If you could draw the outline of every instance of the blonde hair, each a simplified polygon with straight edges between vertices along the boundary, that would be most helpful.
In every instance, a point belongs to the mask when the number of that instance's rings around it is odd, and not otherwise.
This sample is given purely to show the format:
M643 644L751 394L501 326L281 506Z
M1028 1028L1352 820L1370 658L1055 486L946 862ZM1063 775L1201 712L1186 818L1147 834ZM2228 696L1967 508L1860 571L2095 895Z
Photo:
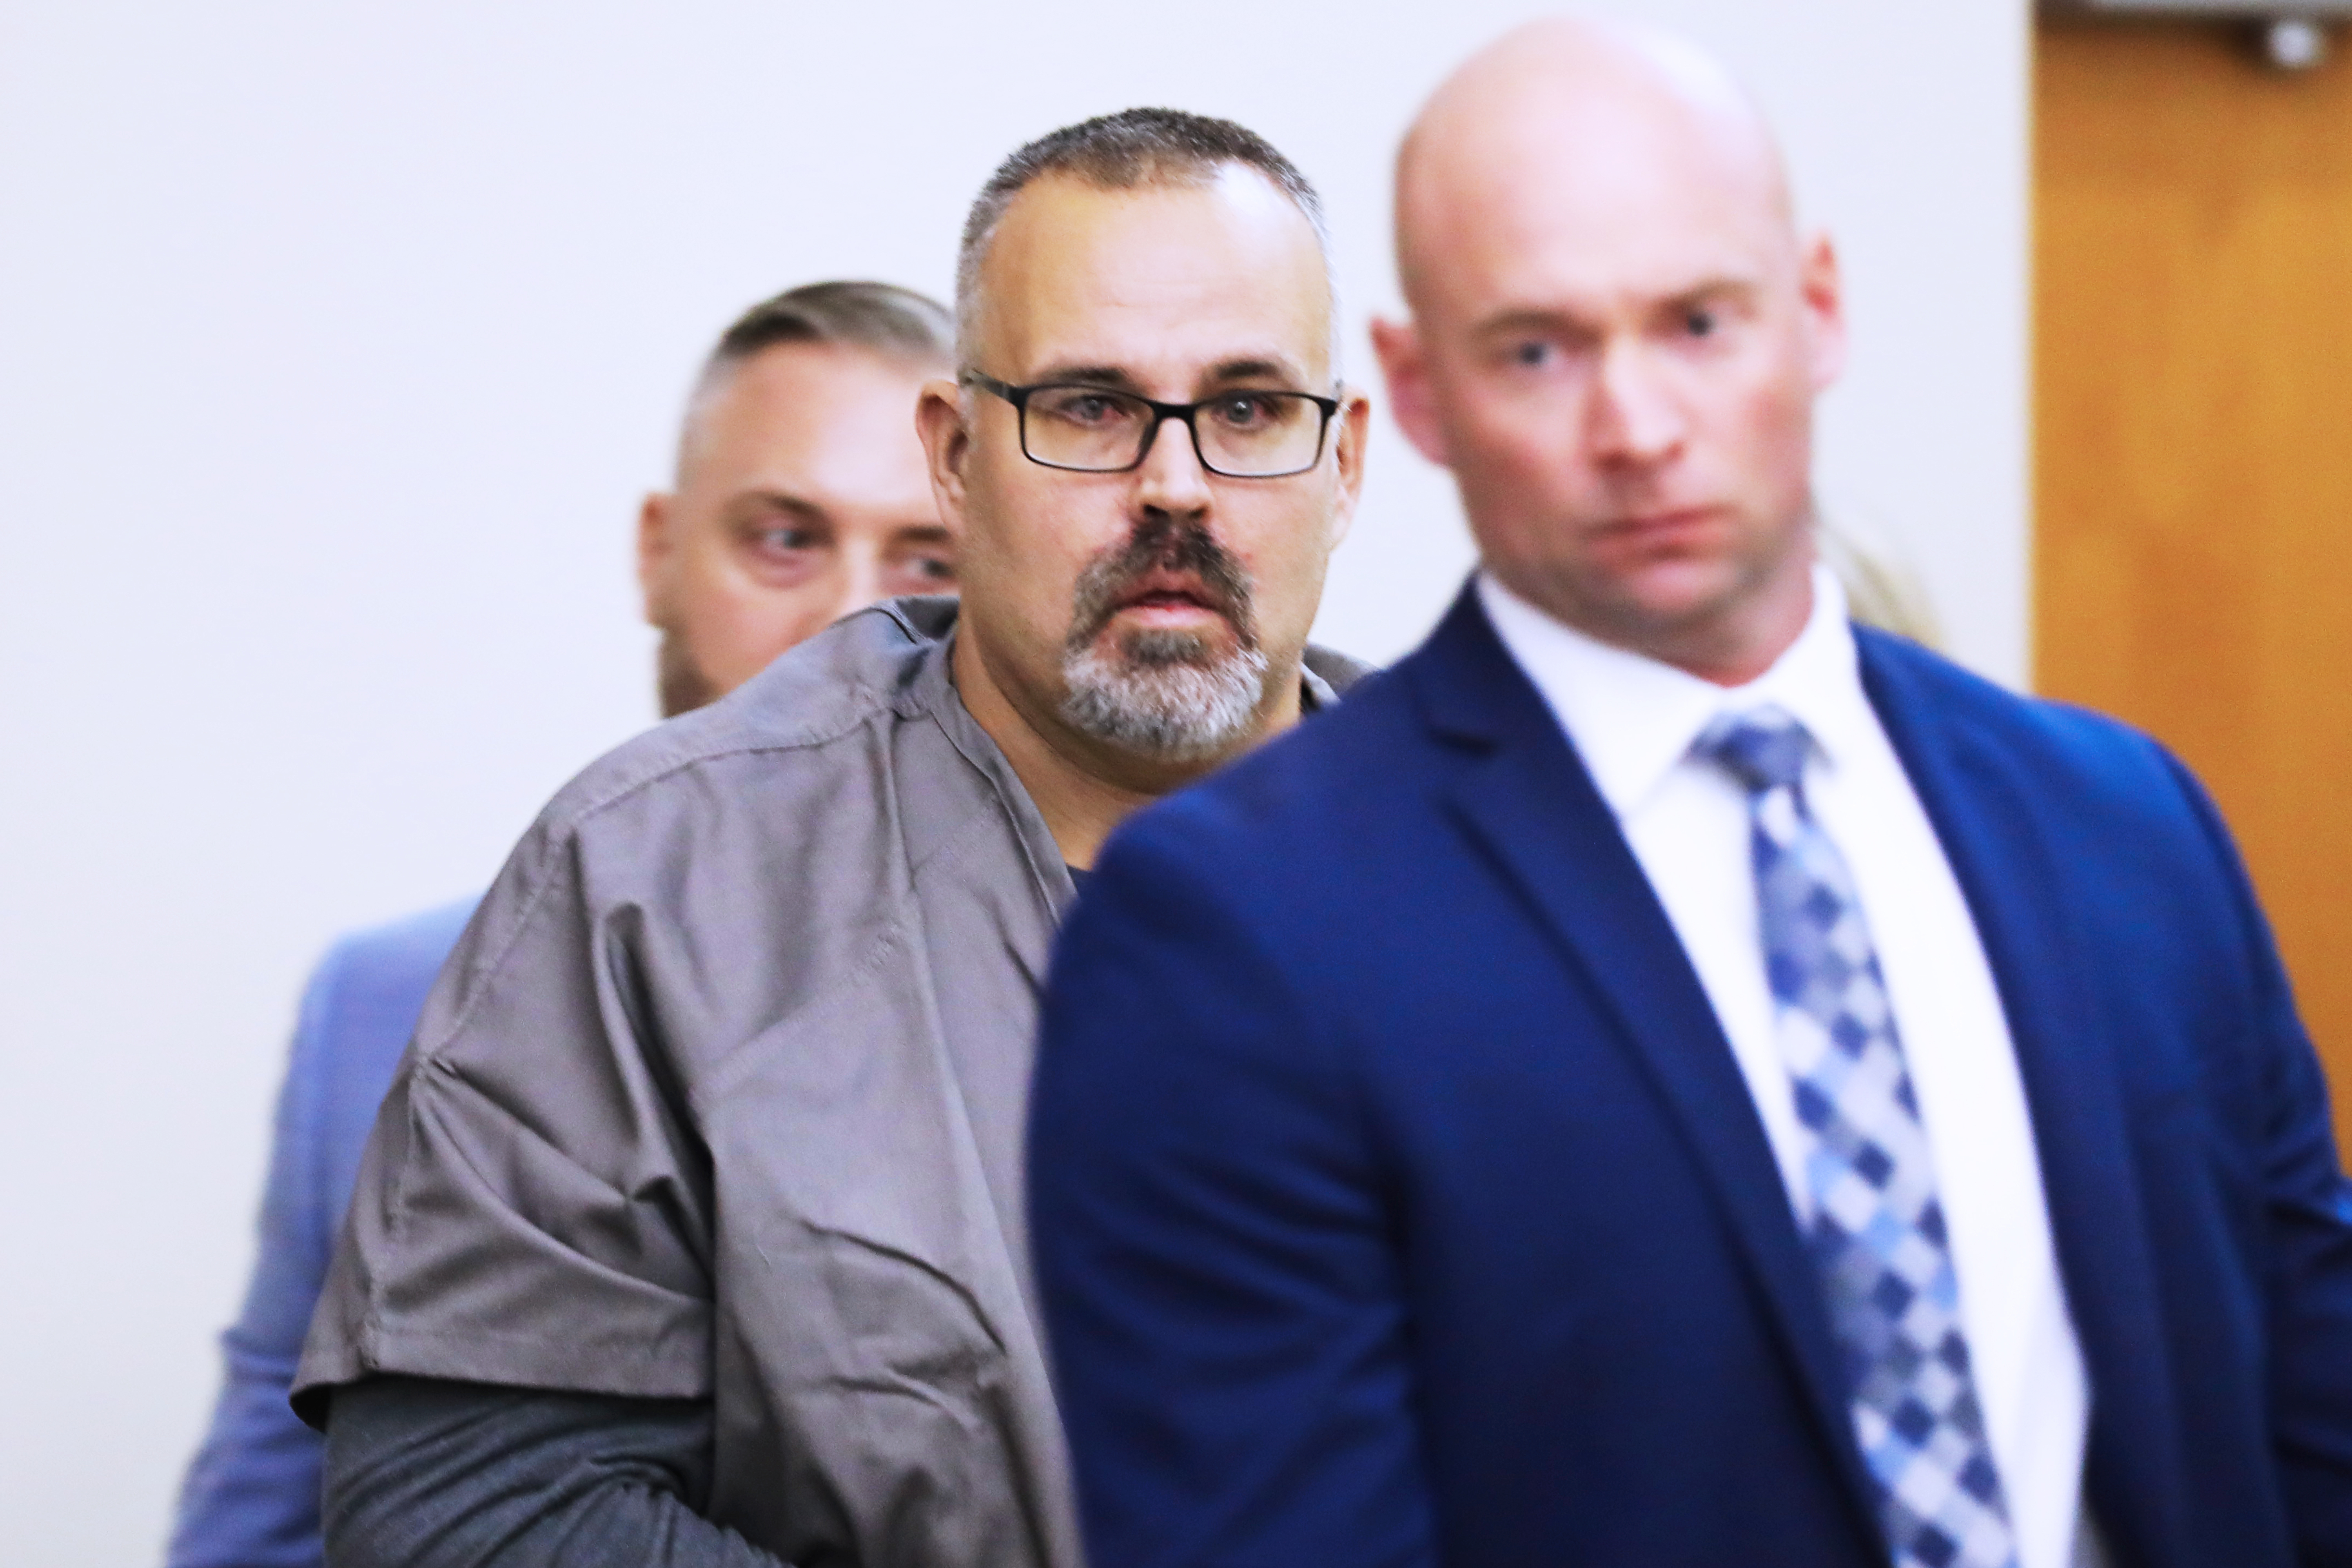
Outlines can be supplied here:
M1896 634L1939 651L1944 644L1941 629L1923 584L1894 552L1864 542L1853 531L1821 519L1815 531L1820 555L1843 586L1852 617L1858 622Z

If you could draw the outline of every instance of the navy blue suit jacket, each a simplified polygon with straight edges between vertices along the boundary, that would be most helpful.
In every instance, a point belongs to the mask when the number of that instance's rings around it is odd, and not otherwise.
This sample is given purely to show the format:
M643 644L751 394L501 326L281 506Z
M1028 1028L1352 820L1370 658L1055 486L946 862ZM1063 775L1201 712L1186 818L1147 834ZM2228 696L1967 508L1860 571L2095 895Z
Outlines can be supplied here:
M1115 837L1064 932L1051 976L1030 1132L1032 1238L1093 1562L1122 1568L1462 1568L1885 1563L1824 1311L1759 1121L1705 993L1610 812L1548 710L1466 594L1421 651L1260 754L1141 814ZM2160 747L2111 721L2007 693L1907 643L1858 631L1864 685L1939 835L1981 933L2016 1040L2065 1289L2095 1393L2085 1489L2118 1568L2260 1568L2352 1562L2352 1220L2320 1073L2246 877L2206 795Z

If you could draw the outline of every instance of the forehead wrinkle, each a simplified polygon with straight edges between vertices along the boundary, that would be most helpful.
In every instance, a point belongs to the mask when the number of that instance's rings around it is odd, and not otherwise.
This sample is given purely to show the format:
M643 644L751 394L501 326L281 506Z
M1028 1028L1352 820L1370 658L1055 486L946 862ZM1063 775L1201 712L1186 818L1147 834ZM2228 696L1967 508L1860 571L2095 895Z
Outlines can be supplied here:
M1195 379L1205 384L1252 378L1280 377L1305 383L1308 375L1288 356L1276 351L1232 356L1199 370ZM1086 359L1050 362L1032 372L1038 383L1073 383L1101 385L1117 390L1140 390L1143 384L1135 373L1125 366Z
M1611 289L1597 284L1584 293L1563 286L1556 271L1521 286L1498 288L1496 300L1477 311L1465 329L1474 337L1517 331L1596 327L1600 316L1613 309L1674 309L1716 300L1751 303L1770 287L1770 276L1756 266L1664 264L1636 290Z

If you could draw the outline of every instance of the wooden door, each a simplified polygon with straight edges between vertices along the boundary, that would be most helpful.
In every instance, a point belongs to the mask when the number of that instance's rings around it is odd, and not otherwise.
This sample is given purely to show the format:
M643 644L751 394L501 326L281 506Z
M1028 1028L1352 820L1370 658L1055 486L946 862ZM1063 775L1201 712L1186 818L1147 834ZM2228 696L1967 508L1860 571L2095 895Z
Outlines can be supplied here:
M2302 76L2272 71L2227 29L2174 22L2149 26L2043 25L2038 35L2035 93L2035 682L2043 693L2117 713L2175 748L2208 784L2238 835L2335 1085L2338 1129L2352 1147L2352 35L2339 35L2336 59Z

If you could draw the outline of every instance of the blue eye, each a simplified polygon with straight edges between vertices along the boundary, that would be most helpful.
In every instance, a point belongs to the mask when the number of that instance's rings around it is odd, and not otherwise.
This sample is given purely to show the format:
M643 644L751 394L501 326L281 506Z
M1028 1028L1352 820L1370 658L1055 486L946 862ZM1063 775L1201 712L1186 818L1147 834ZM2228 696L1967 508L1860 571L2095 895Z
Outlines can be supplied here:
M1693 337L1706 337L1713 334L1717 324L1715 313L1707 310L1694 310L1685 315L1685 329Z
M1551 357L1551 345L1540 340L1530 340L1516 344L1510 353L1514 363L1529 368L1539 367L1548 363Z

